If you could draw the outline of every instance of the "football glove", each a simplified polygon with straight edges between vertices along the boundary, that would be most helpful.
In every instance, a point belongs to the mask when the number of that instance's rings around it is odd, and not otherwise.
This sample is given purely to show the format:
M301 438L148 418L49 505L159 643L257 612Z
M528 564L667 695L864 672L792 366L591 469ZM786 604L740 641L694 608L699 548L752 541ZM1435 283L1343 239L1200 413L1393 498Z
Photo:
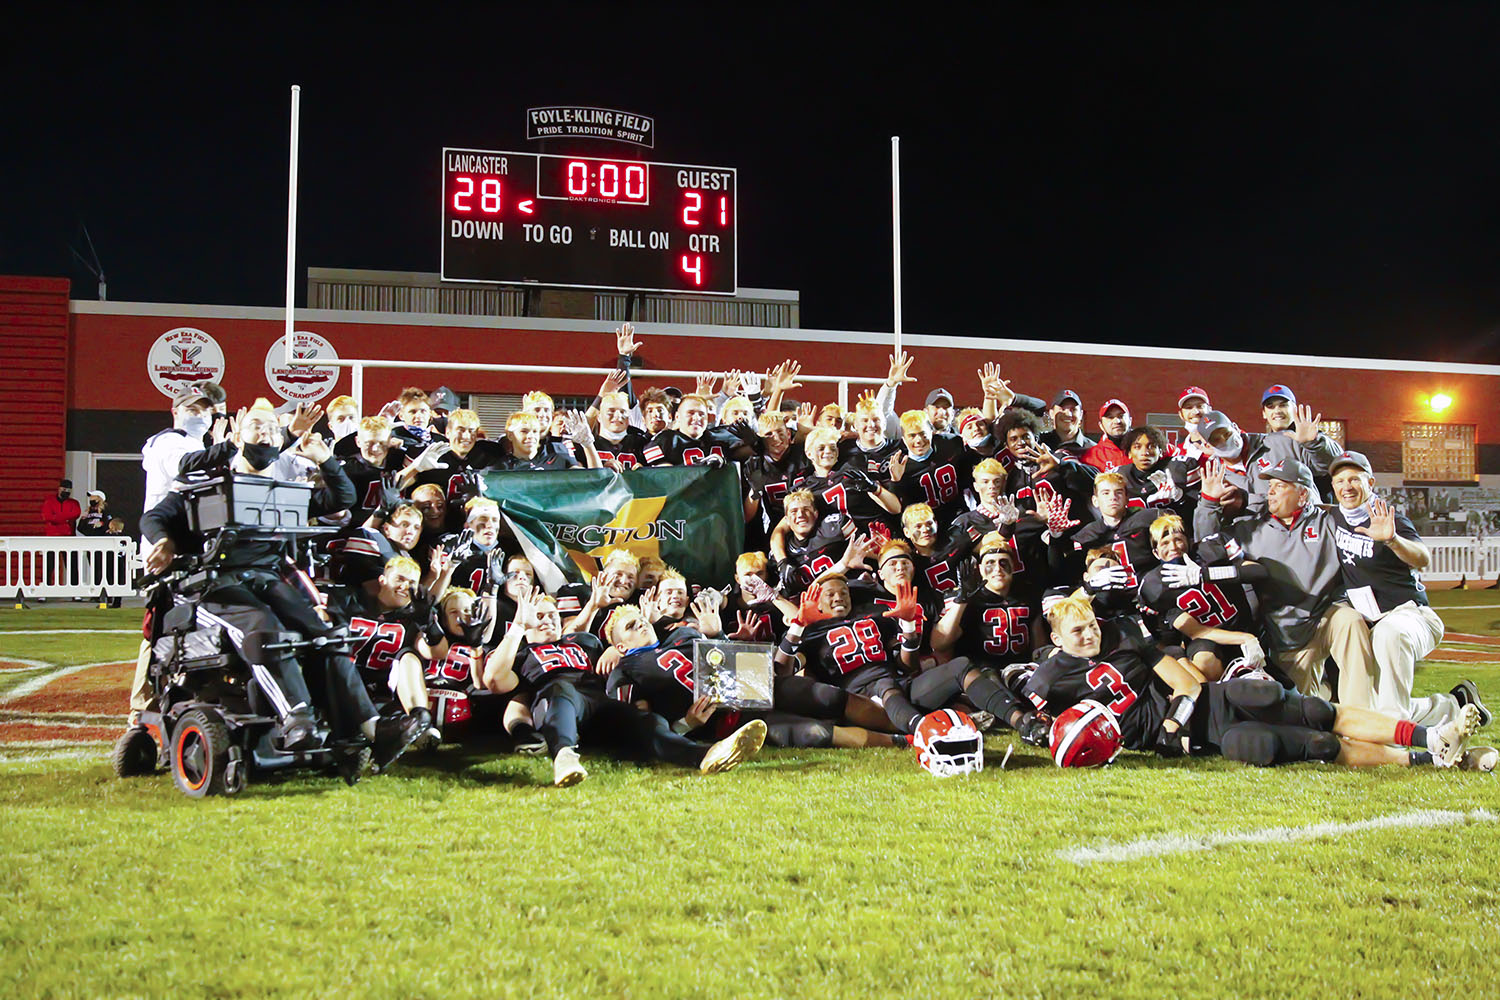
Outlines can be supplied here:
M1202 568L1188 560L1180 564L1174 563L1166 563L1162 565L1162 580L1168 587L1179 588L1197 586L1202 580Z

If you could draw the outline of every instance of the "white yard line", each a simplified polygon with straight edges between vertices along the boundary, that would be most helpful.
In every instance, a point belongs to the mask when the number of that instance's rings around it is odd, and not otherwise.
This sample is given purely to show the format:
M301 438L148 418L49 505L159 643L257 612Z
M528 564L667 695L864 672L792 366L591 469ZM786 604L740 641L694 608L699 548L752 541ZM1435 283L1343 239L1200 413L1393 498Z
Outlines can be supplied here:
M8 671L13 672L55 666L51 661L35 660L0 654L0 662L7 665L0 668L0 672Z
M114 629L42 629L32 630L10 629L0 629L0 638L10 635L24 636L39 635L92 634L140 634L142 629L138 628Z
M40 690L56 680L74 673L100 666L119 664L126 661L112 660L62 667L26 681L0 696L0 704L8 703L30 695Z
M0 765L42 762L69 759L104 759L105 755L98 749L68 749L48 753L9 757L0 755ZM24 746L35 746L35 744L0 744L0 754L7 750L20 748Z
M1175 854L1208 851L1221 847L1243 844L1282 844L1372 830L1455 825L1472 822L1496 822L1500 817L1482 808L1467 812L1436 810L1424 810L1390 815L1362 821L1325 823L1298 827L1274 827L1237 833L1217 833L1202 835L1173 835L1140 839L1124 843L1060 850L1056 855L1062 859L1080 865L1105 862L1121 862Z

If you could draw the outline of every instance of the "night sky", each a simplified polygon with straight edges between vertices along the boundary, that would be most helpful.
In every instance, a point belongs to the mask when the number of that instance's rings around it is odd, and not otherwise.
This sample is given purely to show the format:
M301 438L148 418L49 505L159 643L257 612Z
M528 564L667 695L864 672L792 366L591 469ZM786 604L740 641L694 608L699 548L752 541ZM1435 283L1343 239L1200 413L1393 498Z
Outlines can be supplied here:
M657 159L739 168L741 285L801 290L804 327L890 330L889 136L902 135L907 332L1500 362L1500 4L1241 6L999 6L989 15L928 4L818 17L797 6L733 5L730 15L535 4L469 6L415 5L399 18L378 5L260 6L243 15L46 5L8 43L7 199L0 220L0 272L71 276L77 297L93 297L94 279L69 253L87 224L117 300L275 305L283 299L288 86L303 85L299 265L437 271L440 147L524 149L524 109L573 102L653 115L658 127Z

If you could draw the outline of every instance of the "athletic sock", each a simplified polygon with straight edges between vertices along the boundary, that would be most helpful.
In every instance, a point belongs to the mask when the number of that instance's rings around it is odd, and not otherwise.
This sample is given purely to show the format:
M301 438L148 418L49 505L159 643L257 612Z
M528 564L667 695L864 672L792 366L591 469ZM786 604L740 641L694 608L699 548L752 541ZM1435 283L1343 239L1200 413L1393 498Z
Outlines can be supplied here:
M1400 746L1426 748L1428 744L1428 736L1427 727L1415 725L1412 721L1397 721L1394 737L1395 743Z
M881 695L881 703L891 721L901 732L909 734L914 733L917 724L923 716L922 712L916 708L908 698L898 690L893 688Z

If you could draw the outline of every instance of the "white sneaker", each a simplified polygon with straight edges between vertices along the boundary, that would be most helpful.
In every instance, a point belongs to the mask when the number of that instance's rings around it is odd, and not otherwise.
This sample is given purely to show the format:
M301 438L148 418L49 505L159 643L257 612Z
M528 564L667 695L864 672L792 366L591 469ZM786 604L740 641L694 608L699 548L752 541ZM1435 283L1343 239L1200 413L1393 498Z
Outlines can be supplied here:
M1432 753L1434 764L1439 767L1451 767L1458 763L1469 739L1480 727L1481 716L1477 707L1472 704L1462 706L1458 716L1428 730L1428 749Z
M1489 747L1470 747L1464 752L1457 765L1463 771L1493 772L1500 763L1500 750Z
M582 765L576 747L564 747L559 751L554 759L554 786L559 787L568 787L578 784L587 777L587 771Z
M711 746L700 764L700 772L704 774L718 773L730 770L757 753L763 744L767 733L767 727L762 720L752 720L727 737Z

